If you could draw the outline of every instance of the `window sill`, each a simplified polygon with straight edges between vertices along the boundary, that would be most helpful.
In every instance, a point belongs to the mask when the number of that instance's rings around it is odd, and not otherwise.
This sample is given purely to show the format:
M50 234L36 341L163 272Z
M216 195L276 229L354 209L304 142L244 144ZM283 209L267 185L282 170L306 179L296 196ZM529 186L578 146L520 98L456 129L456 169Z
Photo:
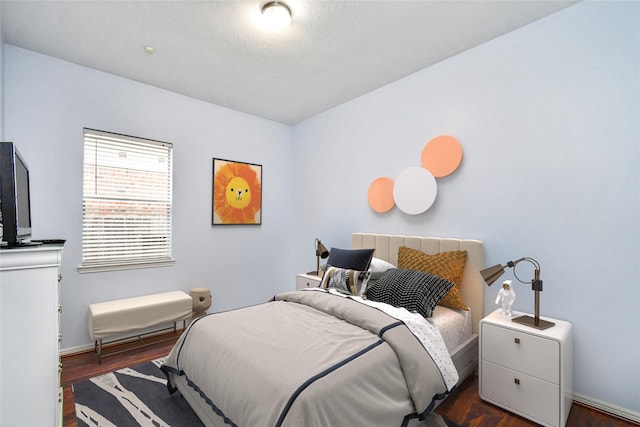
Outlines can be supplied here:
M106 264L84 265L77 268L79 273L87 273L102 272L122 270L146 268L164 267L173 266L177 262L173 259L167 259L169 260L155 261L142 261L138 262Z

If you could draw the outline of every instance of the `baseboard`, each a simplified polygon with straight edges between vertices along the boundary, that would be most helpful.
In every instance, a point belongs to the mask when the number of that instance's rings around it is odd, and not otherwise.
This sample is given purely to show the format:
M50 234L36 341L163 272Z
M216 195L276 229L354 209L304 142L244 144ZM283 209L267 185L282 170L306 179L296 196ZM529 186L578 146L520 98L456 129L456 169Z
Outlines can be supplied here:
M95 345L91 344L89 345L79 346L62 349L61 348L60 355L61 357L79 354L84 353L91 351L94 351L94 346Z
M640 423L640 412L633 411L622 407L605 402L583 395L574 392L573 397L574 403L580 404L611 415L636 423Z
M107 347L139 341L142 336L146 338L152 338L167 335L176 334L170 330L172 330L174 326L168 326L161 329L151 328L139 331L134 335L122 335L111 337L108 342L105 340L103 344L103 348L109 348ZM77 346L61 349L60 354L61 357L74 355L89 352L95 352L95 344L88 344L86 345ZM182 333L187 325L185 322L183 329L178 327L176 333Z

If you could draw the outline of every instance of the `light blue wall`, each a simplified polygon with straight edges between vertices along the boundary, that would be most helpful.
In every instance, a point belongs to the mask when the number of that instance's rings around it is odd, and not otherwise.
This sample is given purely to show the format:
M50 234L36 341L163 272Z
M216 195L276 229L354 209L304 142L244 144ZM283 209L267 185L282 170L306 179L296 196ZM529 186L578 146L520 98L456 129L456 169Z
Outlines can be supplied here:
M4 96L4 42L2 28L2 7L0 7L0 140L4 140L4 105L5 107Z
M640 412L640 291L634 269L640 260L640 165L639 2L584 2L464 53L292 127L283 126L7 45L5 62L6 138L16 140L31 167L34 181L33 214L37 237L66 237L62 288L64 349L89 344L85 312L90 302L165 290L207 286L213 290L215 311L260 302L278 291L294 287L294 273L314 269L313 238L319 236L328 246L349 247L352 231L365 231L476 238L486 241L487 265L529 255L541 261L544 286L541 314L571 321L575 329L575 392ZM82 132L84 126L175 143L174 240L176 267L81 275L74 270L80 263ZM441 133L458 137L465 153L461 167L452 175L438 181L438 198L426 214L408 217L396 208L384 215L374 213L367 205L366 194L370 182L379 175L396 176L407 167L416 166L424 144ZM260 227L210 227L211 160L213 156L264 164L264 224ZM531 311L533 293L524 285L518 287L517 310ZM485 300L485 311L493 310L497 289L489 288Z
M87 308L90 303L177 289L188 291L194 287L207 287L213 291L213 310L223 310L265 301L279 291L288 290L294 286L287 242L290 241L292 175L292 131L290 127L244 114L7 45L6 50L6 71L7 137L16 142L30 167L32 194L32 219L35 238L67 238L62 265L63 280L61 284L63 349L91 344L87 329ZM174 143L173 253L177 263L172 267L80 274L76 269L81 262L82 181L83 127L92 128ZM211 226L212 157L255 163L263 165L263 226Z
M2 7L0 7L0 141L4 141L4 44L2 30ZM1 331L2 330L1 319L0 321L0 343L2 342ZM0 347L0 366L2 363L2 350ZM2 288L0 285L0 301L2 298ZM0 401L2 401L1 390L0 386Z
M327 245L348 248L353 230L482 239L486 245L486 262L489 266L526 255L541 262L544 288L541 298L541 314L573 322L575 342L575 392L640 412L640 290L636 268L640 261L640 68L640 2L583 2L301 123L294 128L295 223L294 262L302 270L314 268L312 241L316 235ZM420 165L420 151L430 139L443 133L457 137L463 146L463 163L455 173L439 181L436 203L423 215L407 216L395 208L387 214L374 213L367 204L367 187L377 176L395 177L406 168ZM516 310L533 311L533 294L528 285L517 286ZM497 288L486 288L485 312L493 311Z

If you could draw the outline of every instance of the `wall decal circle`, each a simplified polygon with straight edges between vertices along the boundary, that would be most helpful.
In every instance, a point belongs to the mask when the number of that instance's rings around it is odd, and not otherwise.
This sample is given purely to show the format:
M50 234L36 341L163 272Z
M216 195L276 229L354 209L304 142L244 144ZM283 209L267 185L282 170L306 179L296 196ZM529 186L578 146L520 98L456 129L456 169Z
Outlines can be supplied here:
M394 181L387 177L378 177L370 184L367 197L370 206L374 211L382 213L387 212L392 209L395 204L393 194Z
M462 147L458 140L448 135L441 135L430 140L425 146L421 155L421 163L423 167L431 172L436 177L443 177L449 175L457 169L462 159Z
M435 200L437 193L437 184L435 178L427 169L420 167L412 167L403 171L396 179L393 191L394 200L399 209L408 214L415 215L420 214L429 209Z

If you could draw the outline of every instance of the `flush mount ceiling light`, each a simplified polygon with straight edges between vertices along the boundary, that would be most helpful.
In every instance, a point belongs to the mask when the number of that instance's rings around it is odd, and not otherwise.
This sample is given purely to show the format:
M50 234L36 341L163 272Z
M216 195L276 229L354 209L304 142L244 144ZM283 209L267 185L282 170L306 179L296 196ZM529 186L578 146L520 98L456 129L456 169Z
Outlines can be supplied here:
M280 31L289 26L291 21L291 10L285 3L278 1L270 1L262 6L262 13L265 25L270 31Z

